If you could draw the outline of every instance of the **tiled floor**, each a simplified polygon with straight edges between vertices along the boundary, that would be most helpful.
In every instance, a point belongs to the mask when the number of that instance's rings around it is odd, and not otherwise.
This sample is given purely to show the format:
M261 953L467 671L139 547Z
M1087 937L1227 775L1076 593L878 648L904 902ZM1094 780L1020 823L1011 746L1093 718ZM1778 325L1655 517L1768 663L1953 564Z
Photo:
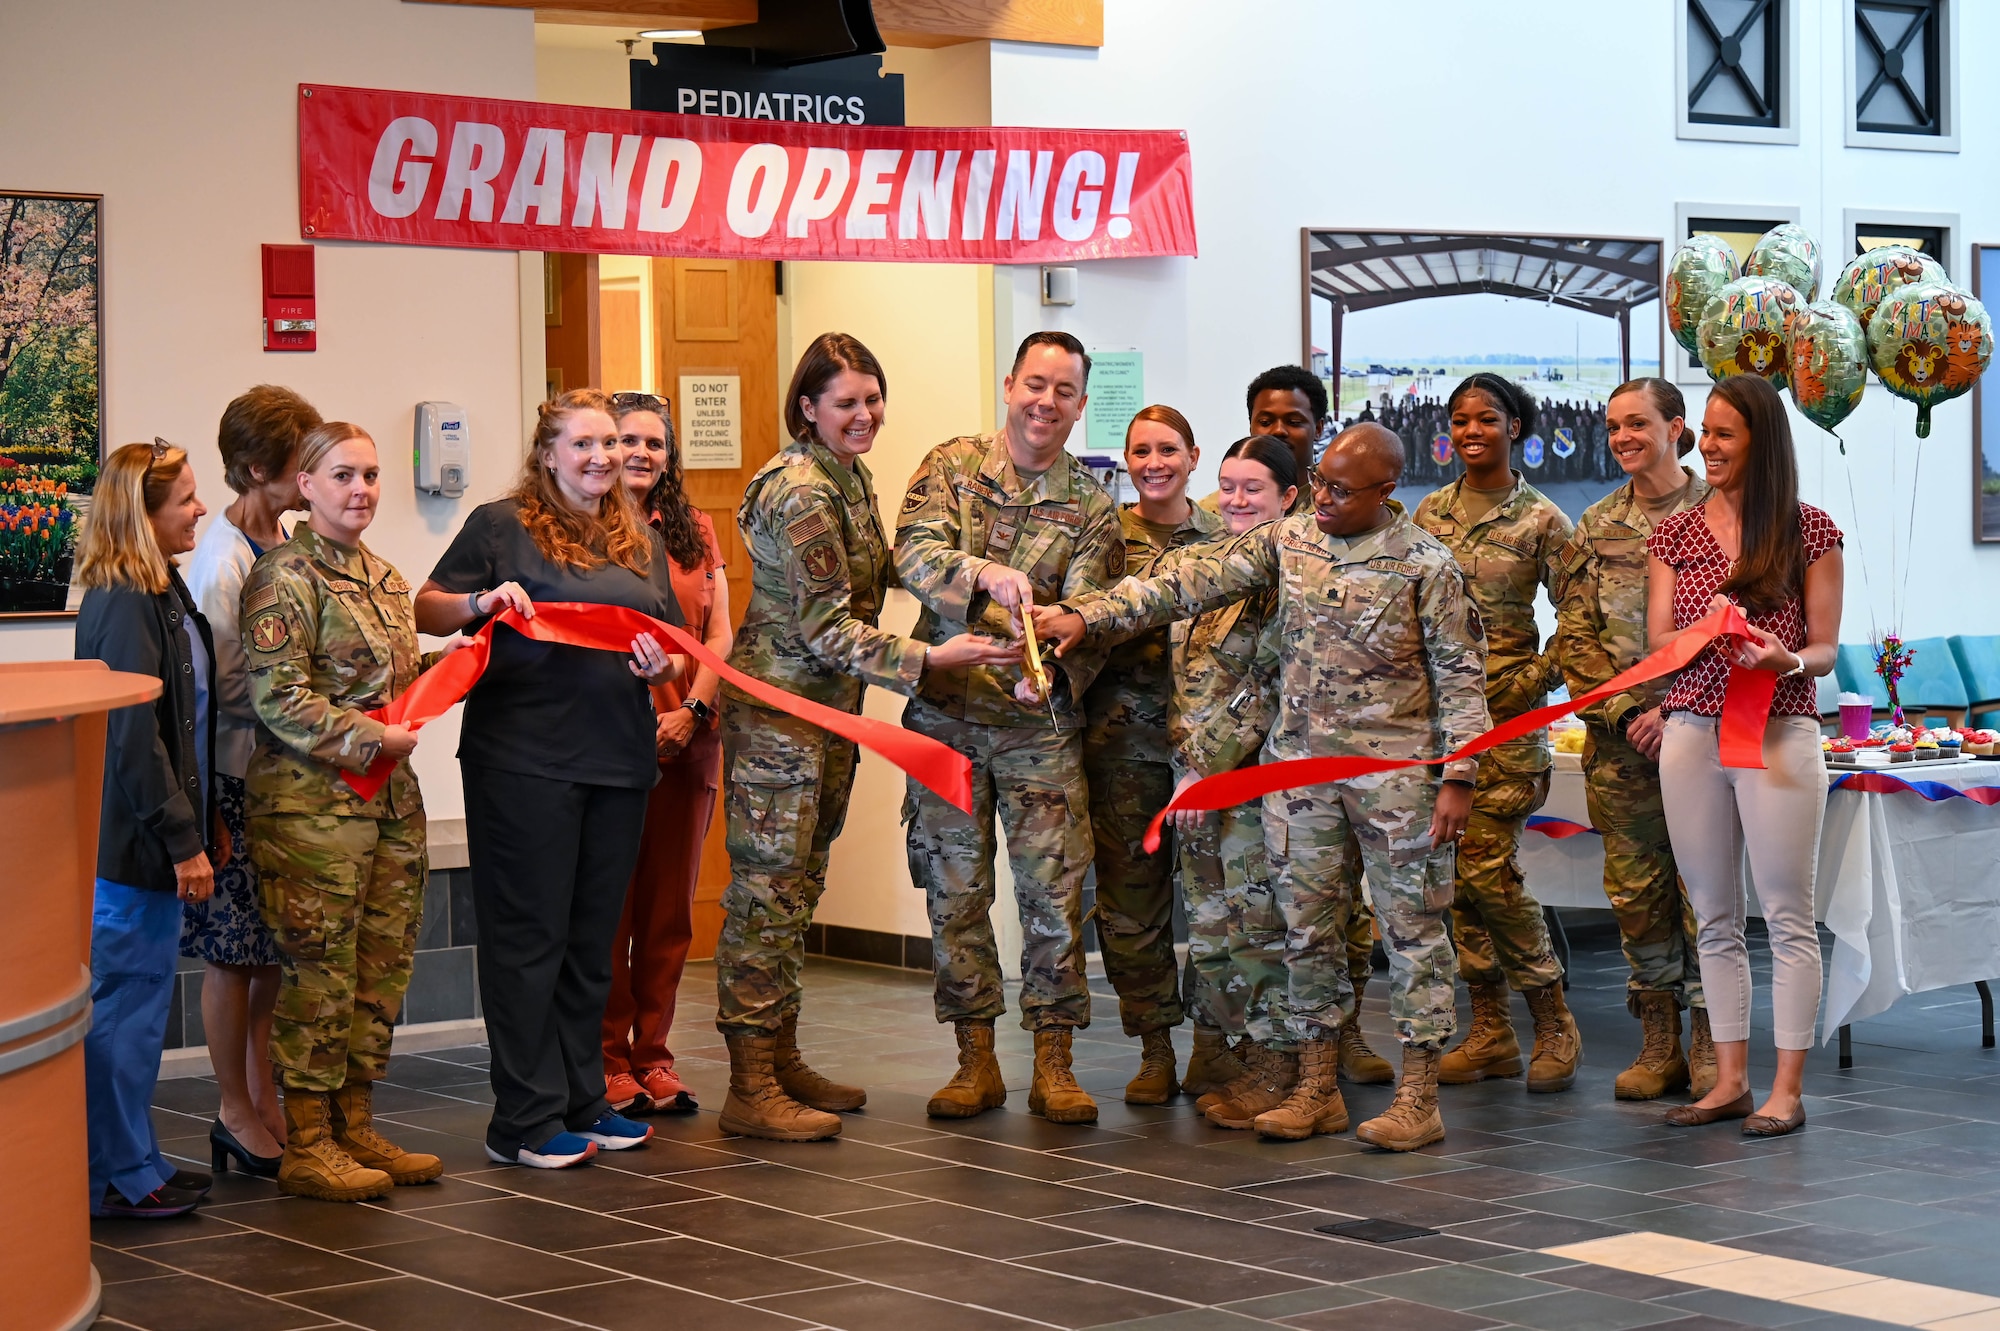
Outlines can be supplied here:
M784 1145L724 1137L715 1126L724 1078L708 967L690 968L680 1026L681 1068L708 1108L697 1116L659 1119L651 1147L554 1175L491 1165L479 1149L488 1099L479 1048L397 1057L377 1103L404 1143L445 1157L447 1178L370 1205L338 1206L280 1197L272 1186L227 1175L196 1219L166 1223L98 1222L106 1326L257 1331L337 1325L446 1331L453 1328L924 1328L1113 1327L1186 1331L1278 1325L1314 1331L1765 1327L1815 1331L1894 1324L1985 1331L2000 1319L2000 1057L1980 1049L1971 991L1918 996L1856 1032L1857 1068L1839 1072L1831 1049L1811 1054L1807 1130L1779 1141L1749 1142L1728 1125L1686 1133L1657 1125L1661 1106L1617 1104L1610 1080L1637 1047L1615 946L1578 947L1571 997L1586 1035L1587 1065L1573 1092L1529 1097L1517 1080L1445 1089L1446 1141L1410 1157L1371 1152L1347 1136L1276 1144L1206 1126L1185 1100L1165 1109L1128 1108L1117 1097L1137 1058L1100 983L1099 1023L1077 1042L1080 1078L1101 1100L1097 1127L1057 1127L1025 1113L1027 1035L1002 1027L1003 1061L1015 1091L1006 1110L955 1124L926 1120L922 1103L953 1065L948 1033L931 1023L928 980L906 972L816 960L809 966L805 1037L817 1065L868 1085L872 1100L836 1143ZM205 1168L211 1082L162 1082L156 1114L170 1151ZM1438 1235L1376 1245L1314 1232L1352 1218L1383 1218L1439 1230ZM1380 1048L1391 1044L1379 981L1365 1019ZM1388 1088L1349 1089L1356 1120L1386 1104Z

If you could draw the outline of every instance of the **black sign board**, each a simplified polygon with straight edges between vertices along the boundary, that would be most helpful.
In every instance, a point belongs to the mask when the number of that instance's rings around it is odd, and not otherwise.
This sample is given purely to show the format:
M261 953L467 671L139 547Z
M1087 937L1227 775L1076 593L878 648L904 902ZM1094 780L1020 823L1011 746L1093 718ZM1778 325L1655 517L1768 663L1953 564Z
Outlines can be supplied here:
M880 55L860 55L790 68L753 64L749 50L674 43L655 43L653 60L631 60L631 106L633 110L828 124L905 125L903 75L882 73Z

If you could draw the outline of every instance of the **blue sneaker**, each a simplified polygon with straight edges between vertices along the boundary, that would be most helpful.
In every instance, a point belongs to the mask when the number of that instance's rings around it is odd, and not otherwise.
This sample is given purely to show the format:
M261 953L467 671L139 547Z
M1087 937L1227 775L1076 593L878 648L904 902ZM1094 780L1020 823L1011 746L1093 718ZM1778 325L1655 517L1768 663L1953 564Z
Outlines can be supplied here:
M607 1109L595 1122L575 1135L595 1144L605 1150L616 1151L642 1146L654 1135L654 1127L632 1120Z
M509 1154L496 1149L490 1143L485 1147L488 1158L499 1163L514 1163L539 1169L561 1169L587 1162L597 1153L598 1148L595 1142L564 1131L557 1134L536 1151L521 1146Z

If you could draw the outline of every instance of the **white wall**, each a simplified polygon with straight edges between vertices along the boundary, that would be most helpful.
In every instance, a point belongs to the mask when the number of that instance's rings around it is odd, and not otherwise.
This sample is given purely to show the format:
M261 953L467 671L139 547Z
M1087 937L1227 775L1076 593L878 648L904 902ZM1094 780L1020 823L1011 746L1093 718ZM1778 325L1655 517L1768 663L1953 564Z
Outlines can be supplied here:
M104 194L105 436L111 445L163 436L190 449L202 498L215 510L229 500L214 440L223 406L242 389L267 380L296 387L328 416L358 422L379 440L384 466L383 504L368 543L415 582L425 576L470 508L506 488L521 457L517 261L512 253L321 243L316 247L321 350L303 355L261 351L260 243L298 243L295 85L307 81L516 98L533 96L532 20L526 13L380 0L206 0L198 7L133 0L66 0L62 5L6 5L0 23L0 180L9 187ZM476 439L472 488L462 500L417 498L409 465L414 403L445 399L466 407ZM460 817L455 717L427 731L416 759L432 817ZM0 660L67 658L73 651L69 621L0 624Z
M1203 443L1233 440L1244 427L1243 388L1259 370L1299 358L1302 226L1655 235L1672 240L1676 202L1795 205L1837 268L1844 259L1843 208L1958 213L1961 225L1953 275L1967 281L1965 241L2000 240L2000 93L1976 76L1980 55L2000 45L2000 6L1960 4L1963 151L1957 154L1844 148L1840 0L1802 0L1797 147L1677 141L1672 0L1550 0L1497 8L1467 0L1262 0L1225 20L1202 0L1105 0L1105 46L1095 51L995 42L990 66L993 124L1187 129L1201 258L1084 265L1075 308L1039 307L1033 269L997 270L996 345L1039 325L1069 329L1091 344L1145 349L1148 397L1182 407ZM2000 577L2000 547L1975 548L1969 534L1970 399L1939 407L1915 492L1914 409L1875 386L1845 429L1847 457L1817 428L1795 418L1804 497L1827 508L1850 534L1845 640L1858 641L1900 601L1902 629L1911 636L2000 632L2000 597L1966 594ZM1909 576L1906 595L1886 576L1892 544ZM1210 450L1196 488L1210 485L1220 450Z

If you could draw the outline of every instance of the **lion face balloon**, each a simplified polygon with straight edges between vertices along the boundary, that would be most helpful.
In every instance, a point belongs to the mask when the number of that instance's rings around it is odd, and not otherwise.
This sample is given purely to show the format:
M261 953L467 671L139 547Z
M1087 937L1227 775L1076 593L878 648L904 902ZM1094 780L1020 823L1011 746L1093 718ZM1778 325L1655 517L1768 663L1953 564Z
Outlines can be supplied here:
M1743 265L1743 275L1773 278L1791 285L1807 303L1817 298L1822 273L1821 252L1818 243L1805 229L1794 223L1785 223L1764 234L1756 244Z
M1698 354L1698 331L1700 319L1708 303L1728 284L1739 277L1738 262L1734 251L1718 237L1702 233L1691 238L1674 252L1668 264L1665 289L1665 312L1670 333L1690 354Z
M1790 328L1790 387L1795 404L1803 415L1831 433L1853 411L1863 395L1869 363L1867 340L1854 313L1834 300L1810 303L1794 317Z
M1791 318L1805 306L1797 291L1787 283L1770 278L1742 277L1726 285L1705 309L1699 324L1696 352L1712 378L1719 380L1741 374L1754 374L1767 379L1780 389L1786 385L1790 367L1789 334Z
M1831 287L1830 297L1853 312L1866 332L1878 307L1892 293L1902 287L1919 282L1946 283L1947 278L1943 268L1934 260L1907 246L1889 245L1867 250L1846 265Z
M1991 321L1979 300L1945 282L1919 282L1899 287L1883 299L1868 327L1867 338L1871 362L1887 390L1918 405L1917 437L1929 436L1931 407L1966 393L1984 371L1992 353Z

